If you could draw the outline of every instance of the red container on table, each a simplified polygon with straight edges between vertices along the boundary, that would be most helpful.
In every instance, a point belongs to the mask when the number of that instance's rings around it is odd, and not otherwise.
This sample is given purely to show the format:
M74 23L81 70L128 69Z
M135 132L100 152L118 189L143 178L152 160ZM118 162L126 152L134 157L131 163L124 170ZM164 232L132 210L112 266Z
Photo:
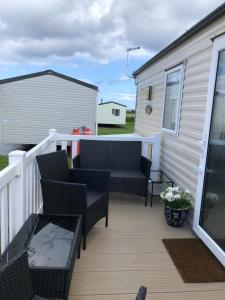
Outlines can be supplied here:
M90 128L85 127L82 134L85 135L92 135L92 132Z

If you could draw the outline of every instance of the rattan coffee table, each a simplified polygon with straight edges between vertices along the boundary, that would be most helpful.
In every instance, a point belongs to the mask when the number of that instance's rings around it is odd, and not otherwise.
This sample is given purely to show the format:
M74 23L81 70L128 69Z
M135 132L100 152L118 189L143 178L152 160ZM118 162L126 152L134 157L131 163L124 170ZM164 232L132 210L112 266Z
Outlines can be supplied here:
M29 267L32 275L32 279L35 293L46 298L57 298L67 300L74 265L76 257L80 255L81 232L82 226L82 216L78 215L69 216L67 215L54 215L32 214L24 224L1 257L0 262L4 264L13 257L24 251L28 252Z
M34 228L33 233L28 245L28 256L29 264L36 293L43 297L68 299L68 295L73 268L75 261L75 259L79 254L81 235L81 216L65 216L43 215L39 215L38 219Z

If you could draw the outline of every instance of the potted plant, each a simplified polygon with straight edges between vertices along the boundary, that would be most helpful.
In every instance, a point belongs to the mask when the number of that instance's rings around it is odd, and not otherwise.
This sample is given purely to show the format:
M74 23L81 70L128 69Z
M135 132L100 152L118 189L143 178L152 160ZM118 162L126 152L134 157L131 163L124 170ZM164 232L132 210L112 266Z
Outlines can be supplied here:
M179 186L175 187L169 187L164 190L160 195L161 198L164 203L165 207L164 209L165 215L166 220L168 225L175 227L181 227L184 223L186 219L188 212L189 209L191 205L190 200L191 202L191 195L189 191L188 190L184 190Z

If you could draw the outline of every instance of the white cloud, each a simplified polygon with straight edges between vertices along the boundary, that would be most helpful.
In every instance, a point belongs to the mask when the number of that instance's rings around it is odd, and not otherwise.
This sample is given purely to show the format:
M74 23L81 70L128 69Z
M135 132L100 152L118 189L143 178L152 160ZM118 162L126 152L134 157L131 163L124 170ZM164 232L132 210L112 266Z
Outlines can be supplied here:
M126 81L131 79L129 76L125 75L121 75L119 79L122 81Z
M0 32L1 36L0 63L17 63L48 64L51 60L60 63L64 60L76 64L79 59L83 58L103 64L109 61L124 57L126 48L136 46L141 46L140 51L134 51L130 53L130 59L134 56L143 56L150 57L204 16L224 1L218 0L204 0L200 1L190 0L188 2L179 0L144 0L140 1L132 0L49 0L38 0L34 1L26 0L15 1L0 1Z
M119 92L115 92L117 93L112 93L112 96L109 98L115 99L119 101L123 101L134 102L136 98L136 95L133 93Z

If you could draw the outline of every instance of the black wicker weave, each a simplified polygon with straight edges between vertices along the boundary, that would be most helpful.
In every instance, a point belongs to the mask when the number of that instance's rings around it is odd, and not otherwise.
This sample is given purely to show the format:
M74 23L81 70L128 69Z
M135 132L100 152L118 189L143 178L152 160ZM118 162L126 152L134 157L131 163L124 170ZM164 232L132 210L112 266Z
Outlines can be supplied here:
M146 287L142 286L141 286L136 297L136 300L145 300L146 299L147 289Z
M66 151L59 151L38 156L37 155L37 160L41 176L41 182L43 198L43 212L46 214L82 214L83 218L83 227L82 231L83 235L83 249L86 249L86 235L90 230L101 218L106 217L106 226L108 226L108 214L109 182L110 172L103 170L93 170L69 169L67 160Z
M74 168L91 169L111 170L110 182L110 186L109 190L113 192L121 192L139 195L145 197L145 205L147 205L148 189L148 182L150 175L151 161L141 155L142 143L134 141L104 141L82 140L80 142L80 155L73 159L73 164Z
M0 268L0 299L3 300L44 300L44 298L34 295L34 293L30 271L28 267L27 253L23 252L20 256L16 257Z
M1 257L0 264L6 266L8 258L10 260L14 258L16 253L26 250L28 251L29 263L29 267L31 275L35 294L48 298L57 298L67 300L75 260L79 253L82 226L81 221L81 216L40 215L32 214L24 224ZM55 259L56 263L51 259L54 254L54 240L51 235L53 233L59 241L59 233L60 233L58 228L63 228L63 235L66 229L71 232L71 242L65 253L61 251L58 255ZM46 228L50 235L49 239L46 240ZM43 242L37 241L38 233ZM48 250L48 252L42 253L45 246ZM66 235L64 245L68 240L68 235ZM59 262L64 255L63 263ZM48 228L49 224L54 227ZM58 251L59 247L55 250Z

